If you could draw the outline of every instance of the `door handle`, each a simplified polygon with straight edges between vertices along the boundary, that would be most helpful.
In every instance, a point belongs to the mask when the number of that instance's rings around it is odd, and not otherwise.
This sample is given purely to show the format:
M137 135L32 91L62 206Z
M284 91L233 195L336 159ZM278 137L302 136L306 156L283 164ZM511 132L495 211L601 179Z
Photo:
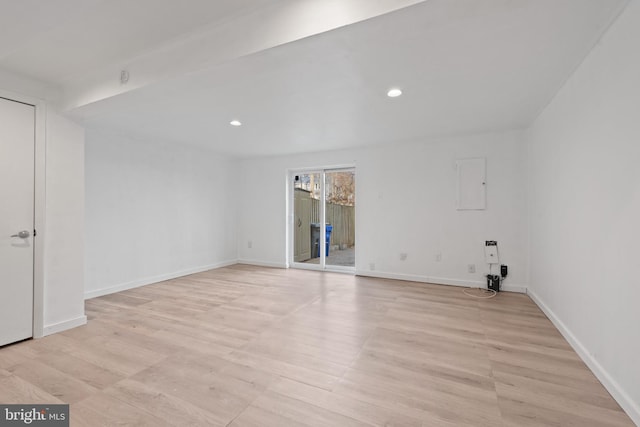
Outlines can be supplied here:
M26 239L30 237L31 233L29 231L25 230L21 231L17 234L12 235L9 237L17 237L22 239Z

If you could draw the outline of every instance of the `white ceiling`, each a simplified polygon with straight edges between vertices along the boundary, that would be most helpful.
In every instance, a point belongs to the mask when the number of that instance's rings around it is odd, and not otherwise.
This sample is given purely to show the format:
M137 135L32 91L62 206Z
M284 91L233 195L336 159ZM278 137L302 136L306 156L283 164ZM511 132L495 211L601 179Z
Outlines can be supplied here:
M330 31L165 78L73 109L68 113L89 127L112 128L140 137L194 144L237 156L267 155L335 149L416 140L430 136L522 128L530 124L600 37L627 1L621 0L431 0ZM66 0L67 9L95 7L96 15L92 20L56 26L49 33L45 29L51 15L35 28L46 33L52 64L58 51L75 60L38 70L38 37L15 44L3 42L8 36L17 37L19 28L4 17L0 18L0 66L59 84L72 72L87 72L98 63L114 61L173 38L196 26L211 26L257 1L224 1L190 0L201 13L193 14L166 6L176 2L155 0L117 1L129 13L124 32L112 31L118 43L95 37L69 44L70 39L81 37L83 25L119 28L119 17L113 13L100 17L101 0ZM404 89L403 97L388 99L385 91L394 85ZM229 126L229 120L238 118L244 125L238 128ZM145 22L139 30L131 22ZM73 22L73 15L60 15ZM22 0L25 4L46 2ZM96 51L95 59L85 50ZM74 48L85 53L74 56ZM212 3L223 6L207 8Z
M107 64L128 59L151 47L160 45L205 26L213 25L250 9L274 3L279 0L99 0L0 0L0 66L10 71L48 82L63 83Z

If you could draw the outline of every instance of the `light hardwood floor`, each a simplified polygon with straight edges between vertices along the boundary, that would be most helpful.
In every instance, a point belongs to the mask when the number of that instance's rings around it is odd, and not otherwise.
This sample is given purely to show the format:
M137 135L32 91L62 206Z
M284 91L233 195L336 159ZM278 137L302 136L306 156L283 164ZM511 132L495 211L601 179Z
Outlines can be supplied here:
M297 270L273 269L236 265L86 301L89 324L66 332L0 349L0 403L70 403L72 426L126 425L149 426L177 425L250 426L628 426L633 424L549 321L526 295L503 293L490 300L476 300L464 295L461 288Z

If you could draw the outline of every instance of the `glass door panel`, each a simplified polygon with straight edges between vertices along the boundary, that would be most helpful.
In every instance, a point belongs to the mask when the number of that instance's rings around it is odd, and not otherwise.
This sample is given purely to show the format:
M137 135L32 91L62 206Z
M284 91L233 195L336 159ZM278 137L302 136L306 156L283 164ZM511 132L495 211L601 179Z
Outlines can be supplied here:
M325 231L326 235L325 256L325 265L333 267L355 267L355 170L336 170L334 171L325 171Z
M293 175L293 262L319 264L320 262L319 246L321 242L314 232L318 226L320 221L321 173L301 173Z

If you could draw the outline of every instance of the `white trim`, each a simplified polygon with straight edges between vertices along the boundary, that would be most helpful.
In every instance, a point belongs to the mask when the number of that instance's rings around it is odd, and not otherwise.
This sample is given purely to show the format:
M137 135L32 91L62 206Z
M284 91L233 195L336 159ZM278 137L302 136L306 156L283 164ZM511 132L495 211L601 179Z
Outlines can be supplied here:
M360 276L381 278L399 280L445 285L465 287L477 287L486 288L486 282L482 281L454 279L403 274L374 271L356 270L356 275ZM515 284L504 285L500 284L503 291L519 293L527 293L527 288L525 285Z
M293 174L288 171L285 174L285 212L286 210L285 219L285 268L289 268L294 258L293 250L294 244L293 222L294 214L294 193Z
M281 268L285 269L288 268L286 264L287 263L273 262L255 260L243 259L239 259L238 261L237 259L237 264L241 264L257 266L266 267L277 268Z
M343 171L353 169L355 170L357 164L353 163L346 164L339 164L326 166L315 166L296 168L287 168L287 172L290 173L295 174L320 173L324 171L334 172L335 171ZM308 153L312 155L314 153Z
M87 323L87 317L84 315L79 317L61 322L49 325L44 326L43 331L43 336L46 336L84 325Z
M507 285L501 284L500 287L503 291L510 292L528 294L528 287L524 285Z
M47 110L46 104L41 101L35 104L36 114L35 156L34 163L35 172L34 207L34 227L37 233L34 239L34 273L33 308L33 338L39 338L45 336L44 313L44 304L45 274L44 270L45 258L46 220L46 155L47 137L46 132Z
M551 321L580 357L612 396L632 420L635 424L640 426L640 408L612 376L606 370L590 353L590 352L558 317L540 298L533 290L529 290L528 294L531 298Z
M131 289L181 277L214 269L233 265L239 262L236 260L230 260L217 263L170 273L140 279L120 284L86 292L84 295L85 300Z

